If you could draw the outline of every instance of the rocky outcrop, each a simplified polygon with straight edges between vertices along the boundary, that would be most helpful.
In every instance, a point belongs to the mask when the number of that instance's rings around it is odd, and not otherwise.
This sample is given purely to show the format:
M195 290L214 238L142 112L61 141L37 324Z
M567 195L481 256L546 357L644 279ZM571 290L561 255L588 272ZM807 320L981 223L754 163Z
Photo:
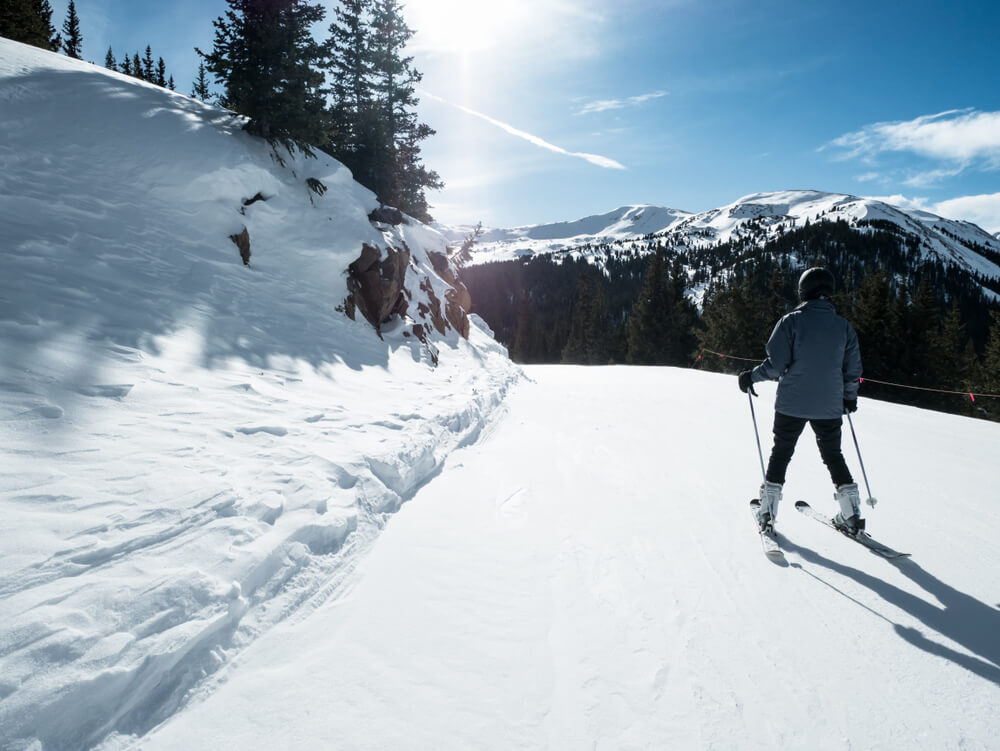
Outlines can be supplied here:
M243 230L239 234L230 235L230 239L236 244L239 250L240 256L243 261L244 265L249 265L251 253L250 248L250 241L248 229L244 226Z
M405 291L405 274L410 261L410 250L387 249L385 259L378 248L365 243L359 258L348 266L348 296L345 302L345 311L350 318L355 319L355 310L359 311L381 336L381 327L394 315L404 315L408 306Z
M368 214L369 222L387 224L393 226L397 226L401 224L407 223L404 214L399 209L388 206L381 206Z
M441 278L449 284L451 289L446 292L445 316L450 323L464 338L468 338L470 325L467 314L471 312L472 304L471 296L467 288L458 277L455 267L443 253L430 251L428 255L435 270Z

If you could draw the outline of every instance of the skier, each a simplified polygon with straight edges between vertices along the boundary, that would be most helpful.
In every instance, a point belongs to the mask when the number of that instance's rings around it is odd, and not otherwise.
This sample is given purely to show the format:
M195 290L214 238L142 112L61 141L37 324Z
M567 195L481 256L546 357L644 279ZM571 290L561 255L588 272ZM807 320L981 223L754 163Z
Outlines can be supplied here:
M771 531L776 518L786 471L799 437L808 421L814 432L821 456L831 475L840 509L832 521L839 529L855 535L865 528L860 515L860 494L841 452L842 414L857 411L857 398L862 367L857 335L850 323L837 314L829 298L834 292L835 282L832 273L825 268L815 267L803 272L797 285L801 304L778 321L766 345L767 359L758 366L740 373L738 379L739 389L756 397L752 384L767 380L778 380L773 428L774 442L763 484L759 491L760 505L757 518L762 530Z

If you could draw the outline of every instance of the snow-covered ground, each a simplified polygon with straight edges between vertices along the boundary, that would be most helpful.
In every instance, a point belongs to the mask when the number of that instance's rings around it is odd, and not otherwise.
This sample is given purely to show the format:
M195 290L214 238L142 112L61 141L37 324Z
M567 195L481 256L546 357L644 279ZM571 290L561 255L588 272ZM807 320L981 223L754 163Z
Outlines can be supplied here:
M663 368L586 368L526 367L531 380L516 387L503 417L473 445L450 455L442 472L395 516L349 582L307 617L281 623L198 689L189 706L134 746L151 751L192 748L509 749L992 749L1000 732L1000 518L994 474L1000 425L864 400L854 421L879 506L867 512L871 533L914 555L893 564L796 512L791 502L802 497L833 513L832 487L807 431L793 460L778 523L787 562L778 566L763 555L747 505L760 475L748 405L732 377ZM775 388L763 385L757 407L766 434Z

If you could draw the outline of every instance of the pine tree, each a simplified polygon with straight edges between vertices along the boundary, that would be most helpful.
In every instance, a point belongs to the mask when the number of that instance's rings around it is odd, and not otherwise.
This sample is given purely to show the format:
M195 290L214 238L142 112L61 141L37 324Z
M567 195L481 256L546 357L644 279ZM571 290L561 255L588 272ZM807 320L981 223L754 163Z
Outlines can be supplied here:
M52 22L53 10L48 0L34 0L34 5L37 15L45 26L48 39L47 45L39 45L57 53L62 45L62 38L55 26Z
M155 83L162 87L167 87L166 70L165 62L162 57L159 57L156 70Z
M105 67L108 69L118 71L118 64L114 56L113 51L110 45L106 54Z
M373 0L343 0L334 11L334 18L329 27L329 36L325 44L325 52L328 59L327 68L331 82L328 92L332 95L331 111L333 123L329 151L350 169L358 181L370 188L374 185L372 165L378 145L373 142L374 124L371 83L372 71L371 32L368 18Z
M1000 395L1000 310L993 310L991 314L989 333L983 357L983 388L986 393ZM1000 400L994 400L996 408L993 412L1000 418Z
M600 364L607 364L609 351L607 301L603 290L590 274L580 273L577 279L577 296L570 313L570 325L569 332L562 354L562 362L587 365Z
M194 81L191 96L202 101L207 101L210 96L206 74L206 68L203 60L199 63L198 74L198 78Z
M63 49L66 55L72 58L81 59L82 45L82 36L80 30L79 18L76 11L74 0L70 0L68 5L67 16L63 25L63 37L62 41Z
M46 28L32 0L4 0L0 5L0 36L16 41L44 48L48 48L48 36Z
M168 78L167 84L167 88L171 91L175 91L176 89L174 79L172 75Z
M151 47L147 45L142 61L142 79L149 82L155 82L154 60L152 56Z
M142 62L138 52L133 55L132 62L132 75L141 80L145 80Z
M126 54L123 58L120 64L120 72L126 75L132 76L133 74L131 58Z
M324 143L328 129L324 103L320 92L324 75L313 66L321 60L324 49L311 38L310 27L324 18L323 6L298 0L227 0L228 11L214 22L216 32L213 51L207 54L197 49L207 68L225 88L224 104L249 118L245 128L248 132L290 149L296 146L311 156L310 144Z
M383 201L391 204L424 221L430 220L424 190L444 187L439 176L421 164L419 143L436 132L428 126L417 121L415 109L418 102L414 89L423 76L413 68L413 57L403 57L403 49L414 33L406 24L402 16L402 7L398 0L374 0L371 27L371 50L373 85L381 122L383 140L380 144L373 172L374 185L370 186Z

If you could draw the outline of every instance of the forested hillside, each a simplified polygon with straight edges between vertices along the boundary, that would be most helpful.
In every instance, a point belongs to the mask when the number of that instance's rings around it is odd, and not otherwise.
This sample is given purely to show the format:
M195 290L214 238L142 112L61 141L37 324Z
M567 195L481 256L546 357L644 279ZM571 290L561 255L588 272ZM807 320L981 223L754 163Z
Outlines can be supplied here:
M667 235L606 244L601 267L582 260L572 251L465 268L462 273L478 312L493 328L499 340L508 345L514 360L526 363L623 363L685 365L735 372L764 357L764 344L776 320L797 305L796 282L804 267L828 265L840 284L834 302L859 332L865 363L865 396L998 419L1000 400L969 396L1000 393L1000 306L994 293L1000 293L1000 280L921 253L921 238L889 221L815 221L762 242L752 224L728 241L696 249ZM996 263L990 248L966 246ZM703 356L706 350L732 357ZM958 395L920 389L955 391Z

